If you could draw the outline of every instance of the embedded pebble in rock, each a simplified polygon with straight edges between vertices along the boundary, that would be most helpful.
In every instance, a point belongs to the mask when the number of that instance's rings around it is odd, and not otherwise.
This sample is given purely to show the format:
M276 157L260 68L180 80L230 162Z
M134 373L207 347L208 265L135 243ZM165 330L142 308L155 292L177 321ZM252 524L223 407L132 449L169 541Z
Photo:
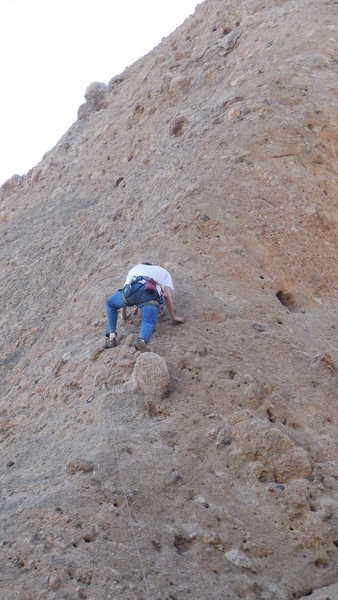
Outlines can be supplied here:
M161 357L153 352L141 353L136 362L133 372L133 377L136 384L143 394L158 398L162 398L168 394L170 383L170 378L168 369L165 360Z
M56 578L57 577L51 576L48 580L48 585L51 589L55 590L59 589L60 585L61 585L61 581Z
M93 471L94 467L92 463L83 459L78 458L71 461L67 464L67 472L70 476L78 472L89 473Z
M285 485L281 484L276 484L276 488L282 491L285 489Z
M107 107L107 95L109 92L109 88L106 84L99 82L92 82L87 88L85 94L85 98L88 104L93 110L98 111L102 109Z
M60 139L26 175L15 175L0 187L1 321L0 355L1 533L1 600L126 599L147 598L181 600L310 600L337 599L337 561L337 348L337 130L335 1L283 0L207 0L196 6L195 13L154 49L106 83L89 83L77 118ZM143 261L162 265L173 275L175 315L186 318L184 324L173 324L166 306L161 312L147 353L135 352L134 344L140 330L141 314L128 307L129 319L117 321L117 346L103 351L107 297L123 287L128 269ZM142 559L146 585L137 559L134 536ZM144 29L142 10L137 27Z
M206 535L203 536L203 540L202 540L205 545L215 548L220 551L223 551L224 547L223 543L219 535L211 532Z
M250 570L254 573L256 573L256 568L253 563L253 561L248 558L243 552L235 548L225 553L225 556L228 561L232 563L238 567Z
M301 596L298 600L336 600L338 597L338 583L333 583L332 585L320 587L319 589L315 589L308 594Z
M241 110L238 108L233 108L229 111L228 115L228 119L231 120L238 119L241 115Z
M232 429L233 443L234 452L239 454L245 461L259 461L272 478L279 482L284 482L302 477L308 477L312 471L311 464L304 449L295 445L290 438L274 427L269 426L267 423L257 417L249 419L246 419L234 425Z
M219 447L223 447L228 446L230 445L232 441L232 437L231 428L229 424L226 424L218 433L216 440L216 446Z

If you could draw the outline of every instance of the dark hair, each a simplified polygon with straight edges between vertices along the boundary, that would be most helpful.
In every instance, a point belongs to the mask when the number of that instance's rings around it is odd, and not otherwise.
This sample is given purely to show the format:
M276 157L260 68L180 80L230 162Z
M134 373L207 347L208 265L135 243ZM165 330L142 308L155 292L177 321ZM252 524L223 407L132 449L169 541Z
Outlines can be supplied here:
M148 262L143 262L142 264L144 265L153 266L152 263Z

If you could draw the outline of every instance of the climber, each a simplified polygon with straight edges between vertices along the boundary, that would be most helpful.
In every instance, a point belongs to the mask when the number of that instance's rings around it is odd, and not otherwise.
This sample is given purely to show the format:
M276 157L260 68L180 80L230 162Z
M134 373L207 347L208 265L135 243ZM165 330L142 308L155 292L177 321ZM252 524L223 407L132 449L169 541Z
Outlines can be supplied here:
M149 263L143 263L135 266L129 271L125 281L124 287L108 298L106 305L107 315L107 323L105 348L111 348L116 346L117 342L116 326L118 310L122 308L122 319L126 320L131 316L127 314L127 306L136 306L136 313L139 307L142 312L142 319L139 336L136 340L135 345L136 350L143 352L148 351L147 346L154 331L158 318L160 308L165 303L171 318L173 322L177 324L184 323L184 319L175 315L172 300L172 294L174 288L171 276L169 272L163 268Z

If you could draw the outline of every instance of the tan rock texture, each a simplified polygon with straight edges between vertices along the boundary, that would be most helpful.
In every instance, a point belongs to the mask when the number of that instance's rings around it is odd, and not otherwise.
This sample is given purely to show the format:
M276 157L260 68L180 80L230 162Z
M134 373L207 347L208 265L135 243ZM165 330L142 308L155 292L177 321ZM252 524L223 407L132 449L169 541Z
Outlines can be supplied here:
M277 482L284 482L292 479L305 478L311 476L311 465L306 451L301 447L296 446L287 435L260 418L259 417L242 420L233 427L232 432L233 445L236 451L244 461L258 461L263 467L261 476L269 479L273 479Z
M167 395L169 391L170 379L168 368L164 359L153 352L140 354L138 358L133 371L133 376L136 386L147 396L158 398L161 398Z
M11 178L0 190L1 287L0 408L1 473L1 598L8 600L121 600L279 600L336 598L337 589L337 268L337 104L336 33L337 3L331 0L205 0L188 20L151 52L106 84L90 83L76 123L28 174ZM106 297L123 284L126 271L138 261L163 264L171 273L175 284L174 310L187 321L175 327L164 309L150 345L153 358L139 357L133 348L139 327L139 316L118 325L118 347L103 351ZM143 361L161 360L160 377L142 379ZM170 381L166 396L159 381ZM135 385L137 371L146 388Z

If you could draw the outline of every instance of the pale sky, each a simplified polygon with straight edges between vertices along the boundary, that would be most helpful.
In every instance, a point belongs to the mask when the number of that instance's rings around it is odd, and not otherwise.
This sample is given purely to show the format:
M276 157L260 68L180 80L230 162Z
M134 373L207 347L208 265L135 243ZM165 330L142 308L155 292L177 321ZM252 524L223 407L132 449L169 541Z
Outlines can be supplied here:
M44 154L53 147L76 119L78 107L83 103L86 88L93 80L108 83L110 79L153 48L194 12L199 0L0 0L0 185L14 174L24 174L39 162Z

